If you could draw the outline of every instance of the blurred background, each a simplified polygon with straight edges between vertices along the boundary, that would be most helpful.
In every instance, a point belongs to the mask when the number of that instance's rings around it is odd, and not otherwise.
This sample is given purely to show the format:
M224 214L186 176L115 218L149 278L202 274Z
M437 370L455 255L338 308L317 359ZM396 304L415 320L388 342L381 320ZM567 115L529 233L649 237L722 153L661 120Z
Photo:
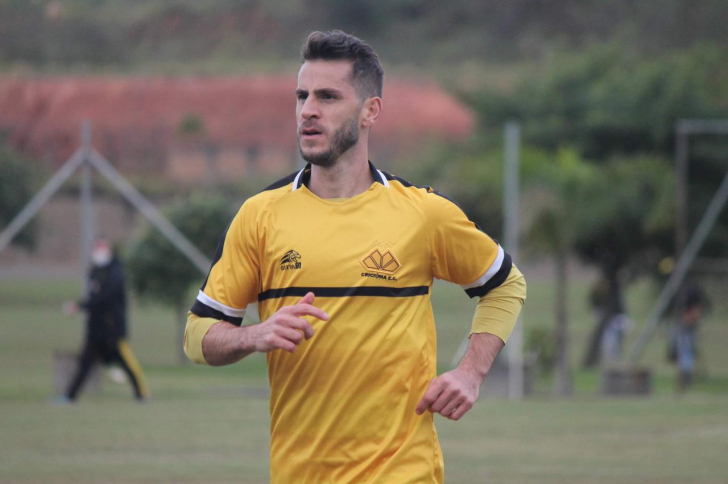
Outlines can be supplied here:
M188 366L180 349L183 323L219 237L244 199L301 166L295 139L295 89L300 47L310 31L340 28L373 45L385 67L384 114L374 129L370 157L377 167L450 195L487 233L502 241L528 279L529 295L511 355L504 354L482 392L487 396L460 424L438 419L448 482L631 483L725 483L728 467L723 456L728 440L728 325L728 182L728 3L722 0L574 1L253 0L126 0L0 0L0 356L1 482L200 482L267 482L268 425L266 360L256 355L239 365L218 369ZM77 352L83 339L84 319L63 314L61 305L82 295L91 241L99 233L111 239L125 265L130 299L130 339L152 390L151 405L134 405L127 389L102 371L77 405L60 407L47 403L65 374L58 356ZM452 367L475 309L460 288L437 282L434 291L440 372ZM672 357L686 283L702 293L700 316L693 329L697 351L687 385ZM197 264L177 249L187 241L199 250ZM514 393L507 358L518 363L518 390ZM162 235L165 220L176 229Z

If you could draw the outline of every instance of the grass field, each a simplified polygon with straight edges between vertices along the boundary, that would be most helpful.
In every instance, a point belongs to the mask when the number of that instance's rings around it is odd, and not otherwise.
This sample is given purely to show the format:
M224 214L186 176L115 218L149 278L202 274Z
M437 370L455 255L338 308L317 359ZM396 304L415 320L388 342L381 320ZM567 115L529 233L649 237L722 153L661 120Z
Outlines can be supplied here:
M4 280L0 280L0 407L0 483L265 483L268 475L268 419L264 357L254 355L241 364L223 368L176 365L176 333L171 311L161 307L132 305L132 345L145 370L153 395L151 404L133 404L128 386L105 382L100 394L85 394L78 405L63 407L49 405L53 349L76 350L84 330L80 319L67 317L59 311L62 300L76 297L81 282L74 280ZM690 394L678 397L672 393L672 368L663 363L664 339L652 343L643 362L656 372L656 393L648 399L600 399L597 395L598 373L575 370L576 395L568 400L553 399L548 393L548 380L539 381L539 395L522 402L483 400L459 423L437 419L446 465L446 483L728 483L728 353L723 349L728 338L725 302L716 297L716 309L703 328L703 357L708 374ZM440 369L445 370L468 325L473 307L457 287L437 284L434 295L438 328ZM526 327L552 325L551 289L547 280L531 279L525 317ZM592 321L584 302L586 283L574 284L570 302L574 362L579 359ZM655 295L649 287L641 284L628 295L636 323L640 323Z

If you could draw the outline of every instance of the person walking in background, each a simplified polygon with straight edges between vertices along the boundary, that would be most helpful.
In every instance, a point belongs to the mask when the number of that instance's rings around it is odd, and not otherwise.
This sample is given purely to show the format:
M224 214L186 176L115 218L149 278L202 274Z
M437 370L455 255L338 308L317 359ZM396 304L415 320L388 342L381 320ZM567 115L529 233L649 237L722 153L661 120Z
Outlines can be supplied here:
M700 286L691 281L685 284L677 297L675 325L671 337L669 358L678 366L677 381L677 392L685 392L693 382L698 354L697 334L702 313L708 306L708 301Z
M602 338L601 352L602 350L602 365L608 365L618 363L621 359L623 355L623 350L625 335L631 327L631 321L627 314L622 313L611 316L607 323Z
M148 397L148 392L141 368L127 341L125 281L121 261L115 256L107 238L98 238L94 245L92 255L92 267L88 275L85 298L78 303L72 302L66 303L65 309L68 314L75 314L80 310L86 311L86 335L77 370L62 400L68 403L75 401L95 364L101 362L106 364L117 363L126 374L132 385L135 398L140 401Z

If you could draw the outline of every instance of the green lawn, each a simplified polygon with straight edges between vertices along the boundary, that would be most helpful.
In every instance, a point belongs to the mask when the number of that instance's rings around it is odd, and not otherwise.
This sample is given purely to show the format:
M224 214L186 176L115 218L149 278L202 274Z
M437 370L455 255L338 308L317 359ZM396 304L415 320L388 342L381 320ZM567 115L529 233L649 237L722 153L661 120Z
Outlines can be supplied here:
M145 370L153 395L151 404L133 404L128 386L105 382L100 394L85 394L78 405L64 407L50 406L52 350L76 350L84 330L80 320L60 313L61 301L76 296L81 283L75 280L0 280L0 366L0 429L0 483L267 483L268 425L265 359L255 355L241 364L223 368L177 365L176 328L171 312L161 307L131 305L132 345ZM575 370L577 394L569 400L556 400L547 393L549 381L540 381L541 394L522 402L483 400L460 422L437 421L445 458L447 483L727 483L728 463L724 457L728 442L728 355L723 348L728 338L725 303L719 300L703 331L705 365L709 374L692 393L677 398L671 391L672 368L663 362L664 341L653 341L643 361L657 374L656 394L648 399L600 399L596 393L598 374ZM445 369L468 326L473 304L455 286L436 284L435 294L441 370ZM524 320L527 327L552 325L552 291L548 281L531 280ZM579 360L592 319L583 303L588 284L574 283L570 302L574 361ZM629 303L640 325L655 295L647 285L639 285L629 293Z

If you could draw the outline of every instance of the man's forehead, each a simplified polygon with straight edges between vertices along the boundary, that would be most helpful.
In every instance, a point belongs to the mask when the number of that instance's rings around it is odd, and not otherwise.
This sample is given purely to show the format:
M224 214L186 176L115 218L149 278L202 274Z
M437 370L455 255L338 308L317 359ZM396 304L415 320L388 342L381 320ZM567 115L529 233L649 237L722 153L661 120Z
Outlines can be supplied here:
M351 61L345 60L337 60L333 61L321 60L305 61L299 70L298 79L298 88L307 90L327 88L340 88L338 89L353 88L351 76L353 65Z

